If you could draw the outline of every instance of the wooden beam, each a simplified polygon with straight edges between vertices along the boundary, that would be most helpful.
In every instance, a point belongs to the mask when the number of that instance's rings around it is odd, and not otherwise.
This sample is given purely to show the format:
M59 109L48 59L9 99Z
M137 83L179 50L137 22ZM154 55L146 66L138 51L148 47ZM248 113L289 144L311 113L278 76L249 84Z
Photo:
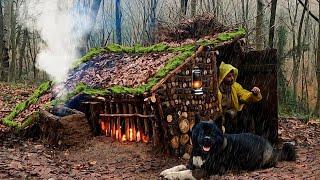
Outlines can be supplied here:
M136 114L100 114L101 117L133 117L148 118L153 118L156 116L152 115L148 115Z

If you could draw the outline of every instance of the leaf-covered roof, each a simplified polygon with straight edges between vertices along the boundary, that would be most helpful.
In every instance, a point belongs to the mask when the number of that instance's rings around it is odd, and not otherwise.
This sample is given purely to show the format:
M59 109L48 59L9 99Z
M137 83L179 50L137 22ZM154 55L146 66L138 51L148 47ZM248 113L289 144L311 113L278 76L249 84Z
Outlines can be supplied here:
M66 83L68 89L73 89L77 84L82 82L92 88L100 88L108 90L110 92L124 94L141 94L149 90L170 72L175 69L194 53L196 49L199 45L207 45L216 46L223 42L229 41L242 36L245 34L245 30L241 28L235 30L217 34L216 35L195 41L187 42L179 46L173 43L161 43L146 47L139 46L139 45L130 47L114 44L101 48L95 48L90 51L77 63L76 67L69 75L69 77Z

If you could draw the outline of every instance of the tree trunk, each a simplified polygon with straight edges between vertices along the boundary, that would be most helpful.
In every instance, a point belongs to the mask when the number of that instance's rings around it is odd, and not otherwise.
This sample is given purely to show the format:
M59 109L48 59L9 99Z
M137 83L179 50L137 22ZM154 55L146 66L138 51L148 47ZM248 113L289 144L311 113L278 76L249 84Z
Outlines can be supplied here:
M269 47L272 48L273 48L274 44L274 35L275 27L274 29L275 23L276 12L277 6L277 0L272 0L271 9L270 21L269 28Z
M116 34L116 43L118 44L122 44L122 32L121 27L122 19L121 4L120 0L116 0L115 7L115 14L116 20L115 18Z
M99 11L101 3L102 0L93 0L91 6L90 5L89 15L89 19L88 21L90 22L89 26L89 30L84 34L78 47L80 54L80 55L84 55L87 51L88 50L88 46L87 46L90 36L92 30L95 24L97 15ZM80 5L80 0L77 4L77 6L80 6L80 8L85 8L81 6L87 6L90 4L86 4ZM81 26L80 27L81 29Z
M0 0L0 80L4 80L5 78L5 73L4 68L6 68L2 65L4 65L4 52L3 54L5 46L4 45L4 25L3 16L2 5L2 1Z
M299 5L297 0L295 2L295 7L293 16L292 18L292 13L291 8L288 8L289 18L290 18L290 22L291 28L290 26L292 37L292 54L293 62L296 62L297 57L296 46L296 28L295 30L296 25L298 10L298 5ZM293 99L289 99L289 101L291 100L295 102L290 102L290 104L292 104L294 105L287 108L290 108L293 112L296 108L296 103L297 91L296 93L295 89L293 84ZM287 1L288 5L288 7L291 7L290 1ZM289 102L287 100L286 104L289 105ZM292 74L291 77L293 76Z
M302 48L303 48L301 40L302 36L302 30L304 21L305 13L307 9L307 7L306 6L303 10L300 21L299 25L297 41L297 50L296 59L293 63L293 82L295 98L298 98L298 86L299 77L300 63L302 56L301 58L302 52ZM308 4L308 0L305 0L306 4ZM300 100L298 99L298 102L301 103ZM296 106L299 107L301 106Z
M194 17L196 14L196 8L197 2L196 4L197 0L191 0L191 17Z
M262 0L257 0L257 9L256 26L256 49L258 50L262 50L263 48L263 40L264 42L263 33L263 11L264 5Z
M185 17L187 13L187 8L188 0L180 0L180 12L181 18Z
M245 2L244 1L246 0L241 0L242 12L242 25L246 30L247 28L247 22L246 15L245 6Z
M278 29L277 31L278 37L278 42L277 47L278 51L278 63L278 80L279 96L279 101L282 105L283 104L285 103L286 91L287 86L288 86L286 82L285 76L283 73L282 67L284 63L285 59L284 58L284 52L287 42L287 31L285 25L283 25L281 24Z
M13 0L11 1L10 2L10 36L11 54L11 58L9 70L9 79L8 77L9 82L11 82L15 80L16 60L16 16L14 8L14 4L15 4L14 0Z
M150 41L151 43L155 43L155 37L156 21L156 11L158 0L151 0L151 11L150 26Z
M316 106L314 112L317 116L320 116L320 21L318 18L318 33L317 52L316 65L316 69L317 85L317 99ZM320 2L318 2L319 4L318 11L319 9L319 18L320 16Z
M27 29L24 29L23 32L23 36L22 41L23 41L21 45L20 51L19 64L18 75L19 79L21 79L23 66L23 63L26 55L25 54L26 50L25 52L27 42L28 34L28 33Z

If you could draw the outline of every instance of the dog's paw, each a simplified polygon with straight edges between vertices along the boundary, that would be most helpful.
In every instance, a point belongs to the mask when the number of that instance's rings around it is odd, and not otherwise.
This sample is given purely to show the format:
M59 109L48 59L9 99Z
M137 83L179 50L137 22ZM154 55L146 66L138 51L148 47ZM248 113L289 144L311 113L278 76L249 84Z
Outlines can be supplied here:
M168 173L165 177L164 175L164 179L171 180L183 180L187 179L192 180L197 180L195 179L197 178L193 177L192 172L191 170L185 170L181 171Z
M185 170L188 168L184 165L179 165L174 167L173 167L169 169L167 169L161 172L160 175L161 177L165 177L166 175L170 173L177 172L184 170Z
M166 174L164 177L164 179L169 180L179 180L180 179L179 175L180 176L178 172L173 172Z
M165 170L160 173L160 177L164 177L169 173L171 172L169 170L171 169L167 169Z

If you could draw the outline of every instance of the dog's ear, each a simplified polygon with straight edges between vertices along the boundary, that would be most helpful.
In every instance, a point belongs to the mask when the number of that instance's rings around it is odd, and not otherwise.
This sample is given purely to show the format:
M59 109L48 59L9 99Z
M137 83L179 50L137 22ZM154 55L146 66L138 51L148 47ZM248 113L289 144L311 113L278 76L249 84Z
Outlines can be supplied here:
M201 117L199 113L196 113L195 116L195 124L199 123L201 121Z

